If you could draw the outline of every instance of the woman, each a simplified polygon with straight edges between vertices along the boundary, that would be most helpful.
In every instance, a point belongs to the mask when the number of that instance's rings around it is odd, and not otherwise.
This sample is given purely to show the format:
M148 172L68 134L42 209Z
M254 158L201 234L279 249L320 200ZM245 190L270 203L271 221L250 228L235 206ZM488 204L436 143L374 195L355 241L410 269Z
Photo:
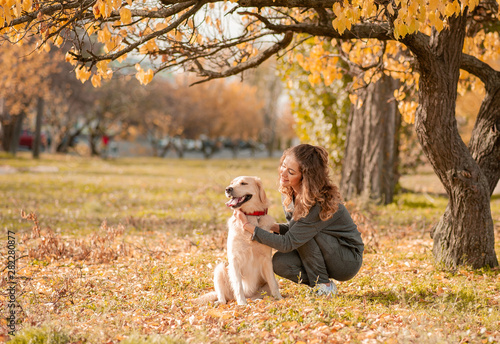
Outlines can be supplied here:
M315 288L318 295L335 295L337 291L336 285L330 278L340 281L345 281L354 277L361 267L364 246L360 233L341 200L339 190L329 179L328 153L324 147L301 144L285 151L280 161L280 187L287 224L274 224L271 233L249 223L245 215L240 210L235 210L235 215L245 230L253 234L252 239L277 250L273 257L273 267L276 274L295 282L305 284Z

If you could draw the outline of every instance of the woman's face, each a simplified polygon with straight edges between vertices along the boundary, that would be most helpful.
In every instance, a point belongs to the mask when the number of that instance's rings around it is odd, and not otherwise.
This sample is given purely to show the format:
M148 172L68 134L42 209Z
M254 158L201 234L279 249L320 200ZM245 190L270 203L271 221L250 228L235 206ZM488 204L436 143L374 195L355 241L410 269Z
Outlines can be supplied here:
M299 190L302 178L302 174L300 173L299 164L293 156L289 155L286 156L281 165L279 170L280 176L280 185L283 187L292 187L296 193Z

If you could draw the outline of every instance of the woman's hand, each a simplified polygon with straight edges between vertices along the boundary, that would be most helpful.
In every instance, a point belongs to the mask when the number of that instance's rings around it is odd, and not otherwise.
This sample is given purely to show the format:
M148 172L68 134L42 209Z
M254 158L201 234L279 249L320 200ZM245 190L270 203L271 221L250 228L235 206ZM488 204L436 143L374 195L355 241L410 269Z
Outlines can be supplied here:
M243 225L248 222L248 220L246 216L241 210L237 209L236 208L233 212L234 217L235 217L238 222L238 225L244 226Z
M280 234L280 230L279 225L278 223L274 223L271 228L272 231L277 234Z
M243 229L253 234L255 230L255 226L249 223L247 217L241 210L235 209L233 213L234 216L239 225L243 227Z

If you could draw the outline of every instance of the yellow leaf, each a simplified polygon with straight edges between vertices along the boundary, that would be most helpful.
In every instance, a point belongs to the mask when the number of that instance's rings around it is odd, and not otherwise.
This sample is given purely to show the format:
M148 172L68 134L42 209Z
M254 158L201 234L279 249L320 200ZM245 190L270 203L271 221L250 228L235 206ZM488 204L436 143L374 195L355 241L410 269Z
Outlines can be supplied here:
M394 15L394 12L395 14L393 7L392 8L392 4L389 3L386 8L388 12L392 15Z
M429 4L428 7L430 11L434 11L437 10L439 3L440 0L429 0Z
M146 85L152 81L154 74L154 72L150 69L146 72L141 68L136 75L136 77L142 85Z
M428 14L428 17L430 24L436 28L436 30L440 31L443 29L444 25L443 21L441 19L438 11L433 11Z
M132 21L132 17L130 9L126 8L122 8L120 11L120 21L124 24L130 24Z
M312 73L308 75L308 80L311 85L319 84L321 82L321 78L319 74L317 73Z
M0 7L0 27L3 27L5 22L4 14L3 10L4 9Z
M101 76L97 74L94 74L91 79L92 86L96 88L101 86Z
M346 29L346 20L347 20L343 14L342 14L332 21L332 25L341 35Z
M111 34L107 26L103 26L105 27L99 31L98 34L98 41L101 43L105 43L109 42L110 38L111 38Z
M103 71L107 70L107 67L109 63L109 60L102 60L98 62L97 63L96 65L99 71Z
M58 36L54 43L56 43L54 44L58 47L60 47L64 41L64 39L60 36Z
M15 14L17 17L21 16L22 11L22 7L21 0L20 2L19 0L15 2Z
M281 326L286 328L290 328L295 327L299 324L298 323L297 321L292 321L288 322L289 321L281 323Z
M232 317L230 314L226 313L224 313L216 309L211 309L207 312L207 316L208 315L212 317L219 318L226 320L232 318Z
M75 70L76 78L79 80L83 83L85 83L91 75L91 71L86 67L84 66L80 66Z
M100 1L97 1L95 5L93 7L93 12L94 16L96 19L102 16L102 13L100 9Z
M22 4L22 7L23 11L27 11L26 12L30 10L32 5L32 1L30 0L24 0Z
M403 38L407 35L408 32L408 28L405 23L401 22L400 22L398 30L400 37Z
M117 48L121 41L121 37L117 36L113 37L110 37L109 41L106 42L104 51L107 53L114 50L116 48Z
M6 8L5 12L4 10L5 21L8 25L12 20L11 11L9 8Z
M166 23L158 23L157 25L156 23L155 30L156 31L160 31L166 28L167 26L168 28L168 24Z
M449 17L450 17L458 13L455 3L448 3L446 6L444 14Z

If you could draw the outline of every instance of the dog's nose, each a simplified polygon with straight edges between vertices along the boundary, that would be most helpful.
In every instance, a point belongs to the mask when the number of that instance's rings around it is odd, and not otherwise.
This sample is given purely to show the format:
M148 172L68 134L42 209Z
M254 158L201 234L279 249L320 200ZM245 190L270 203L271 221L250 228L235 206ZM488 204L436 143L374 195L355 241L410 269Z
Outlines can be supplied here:
M231 187L227 187L225 190L226 193L229 193L233 191L233 188Z

